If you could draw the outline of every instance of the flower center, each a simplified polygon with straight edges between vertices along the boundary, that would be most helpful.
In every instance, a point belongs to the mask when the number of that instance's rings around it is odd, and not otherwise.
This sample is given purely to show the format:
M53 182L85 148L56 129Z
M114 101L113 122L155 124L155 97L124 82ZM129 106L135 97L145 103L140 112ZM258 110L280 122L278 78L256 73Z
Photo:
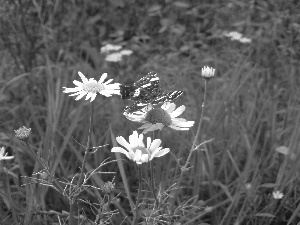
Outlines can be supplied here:
M164 110L160 108L155 108L151 110L147 113L145 120L153 124L160 123L161 123L165 126L168 126L172 124L171 115L170 117L169 113Z
M88 82L90 83L86 83L85 86L84 84L82 89L87 92L91 92L95 93L99 92L103 90L105 90L105 85L103 84L99 84L96 82Z
M148 154L149 153L147 149L147 148L139 146L135 147L133 147L132 150L135 154L136 150L140 150L142 153L143 154Z

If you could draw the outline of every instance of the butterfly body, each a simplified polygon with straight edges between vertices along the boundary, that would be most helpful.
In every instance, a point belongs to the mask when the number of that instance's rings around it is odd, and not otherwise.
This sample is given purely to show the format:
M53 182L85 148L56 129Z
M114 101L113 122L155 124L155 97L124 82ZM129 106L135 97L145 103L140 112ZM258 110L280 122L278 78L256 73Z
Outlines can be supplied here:
M146 106L150 104L155 105L165 102L170 101L170 102L174 100L178 97L184 93L180 90L176 91L165 92L161 90L159 78L156 73L150 72L132 85L121 85L120 88L121 99L127 99L132 100L134 103L130 106L125 107L125 113L131 113L138 110L142 107Z

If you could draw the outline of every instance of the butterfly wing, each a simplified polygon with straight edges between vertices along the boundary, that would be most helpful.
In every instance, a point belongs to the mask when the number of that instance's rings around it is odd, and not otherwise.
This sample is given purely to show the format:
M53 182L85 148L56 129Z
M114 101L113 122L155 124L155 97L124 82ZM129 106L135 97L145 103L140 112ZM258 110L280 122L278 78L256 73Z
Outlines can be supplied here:
M154 105L166 102L171 102L184 93L180 90L178 91L174 91L163 93L160 87L160 83L159 78L155 72L150 72L145 76L140 79L132 85L121 85L120 87L121 99L128 99L133 101L132 105L126 107L124 111L127 113L131 113L136 111L150 104Z
M166 102L171 102L175 100L177 98L183 94L183 91L181 90L177 90L179 91L172 91L167 93L161 94L163 95L158 96L153 100L152 104L158 104Z
M127 99L131 99L132 98L134 94L136 89L138 89L135 86L131 85L120 85L120 90L121 98L125 100Z
M123 99L127 99L140 103L146 103L153 98L157 96L160 89L160 85L159 78L155 72L150 72L145 76L140 79L132 85L122 85L120 86L120 90L121 98Z
M141 78L141 79L134 83L134 86L138 88L141 88L145 90L151 91L152 89L159 88L160 84L159 78L155 72L150 72L145 76Z

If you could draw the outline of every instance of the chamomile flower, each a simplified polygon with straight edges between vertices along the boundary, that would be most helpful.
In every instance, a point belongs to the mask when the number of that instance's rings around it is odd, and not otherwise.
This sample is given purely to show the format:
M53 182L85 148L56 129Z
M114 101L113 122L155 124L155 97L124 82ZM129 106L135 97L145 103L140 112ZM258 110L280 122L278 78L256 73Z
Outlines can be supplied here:
M126 141L123 136L118 136L116 139L117 142L124 147L125 147L125 149L121 147L113 147L111 151L114 152L118 152L124 154L131 160L137 163L138 164L146 163L150 161L154 158L160 157L165 155L166 154L170 151L169 148L164 148L160 147L161 143L161 139L154 139L152 142L150 137L147 137L147 146L144 145L143 138L143 134L139 135L137 131L133 131L133 134L129 136L129 142Z
M202 68L201 72L201 76L205 79L209 80L210 79L213 77L214 77L215 69L212 67L204 66L204 68Z
M100 52L103 53L108 53L112 51L118 51L122 49L122 46L109 44L104 45L106 46L101 47Z
M274 199L282 199L284 196L284 194L277 190L273 191L272 195Z
M63 87L65 88L64 93L74 93L69 95L72 96L77 96L75 100L78 100L82 98L86 95L85 101L86 100L90 99L91 103L96 97L98 93L107 97L109 97L113 95L114 94L120 94L120 92L119 88L120 84L116 83L110 84L113 80L114 79L110 79L105 82L104 81L107 77L107 73L102 74L98 82L93 78L87 79L79 70L78 74L81 78L82 82L75 80L73 82L77 87L73 88L69 88Z
M182 118L176 118L183 113L185 109L184 104L176 109L175 103L165 102L160 108L146 107L139 111L131 113L124 113L127 119L132 120L130 121L145 123L139 129L144 129L142 133L146 133L149 131L160 130L164 127L169 127L176 130L187 130L194 125L194 121L188 121Z
M14 158L14 156L7 156L7 153L5 153L5 149L6 148L2 147L0 149L0 161L3 160L9 160Z

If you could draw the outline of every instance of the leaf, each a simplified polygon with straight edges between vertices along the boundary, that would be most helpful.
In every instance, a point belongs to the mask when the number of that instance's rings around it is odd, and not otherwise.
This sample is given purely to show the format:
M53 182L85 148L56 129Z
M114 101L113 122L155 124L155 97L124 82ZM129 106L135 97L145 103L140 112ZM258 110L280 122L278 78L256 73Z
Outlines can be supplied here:
M281 147L277 147L275 150L279 153L284 154L282 155L287 155L289 152L289 148L285 146L279 146Z
M256 214L255 215L255 216L260 217L265 217L274 218L275 216L271 214L267 213L258 213Z
M109 0L109 1L113 6L117 7L124 8L125 4L124 0Z
M148 10L148 15L151 16L159 15L161 12L161 7L162 9L161 5L155 4L156 5L152 5Z
M266 183L261 185L258 187L271 188L275 188L279 185L272 183Z
M190 6L190 4L184 2L178 1L177 1L173 3L173 5L181 8L189 8Z

